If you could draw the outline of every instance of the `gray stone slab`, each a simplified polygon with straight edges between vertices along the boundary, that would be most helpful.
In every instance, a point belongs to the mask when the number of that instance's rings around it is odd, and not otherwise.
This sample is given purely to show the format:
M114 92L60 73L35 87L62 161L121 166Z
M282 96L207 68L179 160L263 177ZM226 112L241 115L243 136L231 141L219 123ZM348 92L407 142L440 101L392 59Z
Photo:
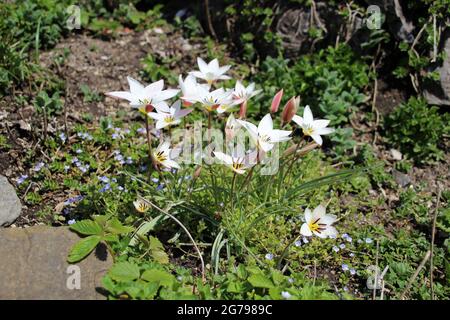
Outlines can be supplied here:
M22 299L45 300L53 299L64 300L88 300L105 299L101 287L101 278L112 265L112 259L105 248L101 246L85 260L73 265L66 262L69 249L81 238L66 227L35 226L23 229L17 228L6 228L0 229L0 299Z

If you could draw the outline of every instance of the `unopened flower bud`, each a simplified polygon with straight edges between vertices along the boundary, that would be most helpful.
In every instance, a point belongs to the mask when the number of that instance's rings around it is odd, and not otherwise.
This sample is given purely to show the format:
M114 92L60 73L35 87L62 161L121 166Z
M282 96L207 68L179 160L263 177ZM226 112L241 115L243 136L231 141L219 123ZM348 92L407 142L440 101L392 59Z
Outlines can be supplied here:
M271 104L270 112L273 113L277 112L283 95L283 89L281 89L274 97Z
M287 102L283 109L281 117L282 121L282 125L283 125L290 122L295 114L296 114L300 101L300 97L296 97L294 96Z

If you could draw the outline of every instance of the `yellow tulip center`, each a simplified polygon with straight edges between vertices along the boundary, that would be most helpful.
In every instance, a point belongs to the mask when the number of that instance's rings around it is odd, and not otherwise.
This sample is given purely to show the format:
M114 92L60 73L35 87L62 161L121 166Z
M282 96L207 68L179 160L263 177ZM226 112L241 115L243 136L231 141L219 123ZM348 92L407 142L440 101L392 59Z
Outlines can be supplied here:
M174 118L173 116L169 116L164 118L164 122L169 124L173 122L174 122Z
M314 132L314 131L313 127L309 126L303 127L303 131L302 129L304 135L307 136L309 136L313 134Z
M155 160L160 163L165 161L166 159L167 161L167 156L163 154L165 153L161 151L160 151L155 154Z
M320 233L324 231L326 228L326 224L320 223L320 218L319 218L314 221L309 222L308 225L311 231L314 232Z

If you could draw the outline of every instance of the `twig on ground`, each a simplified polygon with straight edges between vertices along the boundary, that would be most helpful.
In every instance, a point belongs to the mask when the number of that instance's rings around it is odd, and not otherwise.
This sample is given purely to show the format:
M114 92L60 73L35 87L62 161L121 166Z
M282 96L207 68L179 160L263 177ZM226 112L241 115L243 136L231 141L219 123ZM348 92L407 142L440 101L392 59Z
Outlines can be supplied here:
M206 282L205 266L203 258L201 252L198 247L197 244L188 230L183 224L181 221L180 221L174 216L165 210L162 209L157 206L148 200L144 198L141 197L142 200L157 210L166 215L173 220L182 228L189 238L198 254L201 264L202 282Z
M441 190L439 189L437 197L437 201L433 219L432 224L432 231L430 249L430 280L431 300L435 300L434 290L433 277L434 266L433 263L434 251L434 247L436 228L437 217L438 215L440 203L441 194Z
M430 257L431 256L431 252L432 251L428 250L425 255L423 259L417 268L414 274L410 278L406 287L402 293L400 297L401 300L403 300L405 296L408 292L412 284L419 274L422 269L423 268Z

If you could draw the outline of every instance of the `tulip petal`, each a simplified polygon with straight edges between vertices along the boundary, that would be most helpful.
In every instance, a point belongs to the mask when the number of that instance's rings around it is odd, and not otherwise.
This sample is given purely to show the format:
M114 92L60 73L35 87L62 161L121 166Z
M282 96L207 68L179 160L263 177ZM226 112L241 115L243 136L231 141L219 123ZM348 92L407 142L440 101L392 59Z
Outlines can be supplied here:
M129 84L130 90L131 94L140 93L144 90L144 86L141 83L134 79L128 76L127 79Z
M131 93L130 92L122 91L115 91L111 92L105 93L105 95L115 98L123 99L127 100L131 102L133 99L133 97Z
M303 116L303 120L305 124L312 124L313 122L313 116L310 107L307 105L304 110Z
M318 134L312 134L311 137L318 145L322 145L323 141L320 135Z
M307 223L305 223L301 226L300 233L304 236L312 236L312 233Z
M258 133L261 137L262 134L269 134L273 129L273 122L270 114L266 114L260 122L258 126Z

